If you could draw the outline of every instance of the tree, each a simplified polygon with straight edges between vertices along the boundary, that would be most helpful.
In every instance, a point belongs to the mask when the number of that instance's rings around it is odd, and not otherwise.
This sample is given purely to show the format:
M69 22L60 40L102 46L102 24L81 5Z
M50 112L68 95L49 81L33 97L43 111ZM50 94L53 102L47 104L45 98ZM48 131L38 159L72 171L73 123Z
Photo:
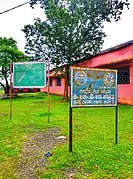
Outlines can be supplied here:
M24 61L27 60L28 57L24 55L24 53L18 50L16 41L12 38L7 38L3 37L5 38L0 37L0 75L1 79L3 77L5 81L5 84L2 83L2 81L0 81L0 85L3 87L4 91L5 94L9 94L10 85L9 84L8 80L10 68L10 62Z
M59 67L65 64L66 73L66 83L64 92L64 96L65 100L68 96L68 90L69 66L75 61L82 58L87 58L91 55L98 53L101 49L104 41L105 34L103 31L103 22L109 22L113 19L117 21L120 19L122 12L124 8L129 6L128 0L31 0L31 6L39 3L44 10L46 17L46 21L41 21L38 17L35 21L33 25L26 25L23 30L27 41L25 48L27 53L32 54L37 59L50 57L51 62L54 66Z

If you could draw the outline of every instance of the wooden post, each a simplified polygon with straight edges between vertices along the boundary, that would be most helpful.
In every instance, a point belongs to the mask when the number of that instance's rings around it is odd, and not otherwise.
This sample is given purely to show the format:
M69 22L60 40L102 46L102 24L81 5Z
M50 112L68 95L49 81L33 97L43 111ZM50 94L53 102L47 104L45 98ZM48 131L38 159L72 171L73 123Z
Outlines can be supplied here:
M10 96L10 121L12 118L12 62L10 62L10 88L9 92Z
M70 96L69 109L69 152L72 152L72 113L71 100L71 81L70 84L69 83L71 75L70 66L69 68L69 75L70 75L68 79L68 84L70 85Z
M48 56L48 124L50 121L50 61Z

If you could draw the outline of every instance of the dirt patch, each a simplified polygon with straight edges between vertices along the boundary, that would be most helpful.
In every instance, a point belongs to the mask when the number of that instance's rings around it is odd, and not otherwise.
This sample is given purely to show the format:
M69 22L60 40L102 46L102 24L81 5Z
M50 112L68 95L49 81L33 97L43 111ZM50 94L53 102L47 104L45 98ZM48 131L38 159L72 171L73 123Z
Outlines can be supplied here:
M74 179L77 172L78 171L74 168L70 168L66 170L65 173L65 178L68 179Z
M86 179L91 177L88 176L90 176L89 172L84 170L81 166L81 168L79 167L77 168L69 168L65 170L64 175L65 179L70 179L81 178L85 178L83 179L87 178ZM77 174L80 174L80 178L79 175L77 178Z
M46 153L56 146L56 144L60 143L64 144L63 143L67 141L60 141L56 138L59 134L59 129L55 128L51 128L47 130L49 131L43 132L36 132L34 136L29 136L29 137L28 141L24 144L23 150L18 162L17 174L17 178L22 179L36 179L40 177L36 175L39 173L43 170L45 170L45 167L48 165L47 158L45 155Z
M8 116L8 113L0 113L0 117L4 117Z

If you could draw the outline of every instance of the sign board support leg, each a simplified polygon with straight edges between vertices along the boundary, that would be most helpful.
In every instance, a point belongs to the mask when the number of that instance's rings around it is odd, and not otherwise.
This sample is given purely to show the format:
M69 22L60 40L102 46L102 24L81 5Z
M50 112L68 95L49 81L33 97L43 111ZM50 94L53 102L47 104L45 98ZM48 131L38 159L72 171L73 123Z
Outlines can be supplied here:
M9 90L10 98L10 121L12 118L12 63L10 61L10 90L9 88L10 92Z
M48 124L50 121L50 65L49 56L48 59Z
M115 144L118 144L118 106L116 106L116 134L115 138L116 136L115 140Z
M73 107L69 106L69 152L72 152L72 108Z

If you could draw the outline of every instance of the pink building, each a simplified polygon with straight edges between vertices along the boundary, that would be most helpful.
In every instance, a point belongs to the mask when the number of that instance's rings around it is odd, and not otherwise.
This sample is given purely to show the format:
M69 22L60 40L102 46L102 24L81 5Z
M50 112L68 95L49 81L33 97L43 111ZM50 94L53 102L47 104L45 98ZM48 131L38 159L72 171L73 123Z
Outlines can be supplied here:
M92 56L87 59L83 59L76 62L73 66L86 67L100 68L117 69L118 71L118 102L122 104L128 104L133 105L133 40L128 42L127 42L114 47L106 50L94 56ZM61 72L55 73L55 71L51 71L50 80L50 93L53 94L63 95L64 91L64 86L65 80ZM44 92L47 92L47 88L45 88L40 91Z

